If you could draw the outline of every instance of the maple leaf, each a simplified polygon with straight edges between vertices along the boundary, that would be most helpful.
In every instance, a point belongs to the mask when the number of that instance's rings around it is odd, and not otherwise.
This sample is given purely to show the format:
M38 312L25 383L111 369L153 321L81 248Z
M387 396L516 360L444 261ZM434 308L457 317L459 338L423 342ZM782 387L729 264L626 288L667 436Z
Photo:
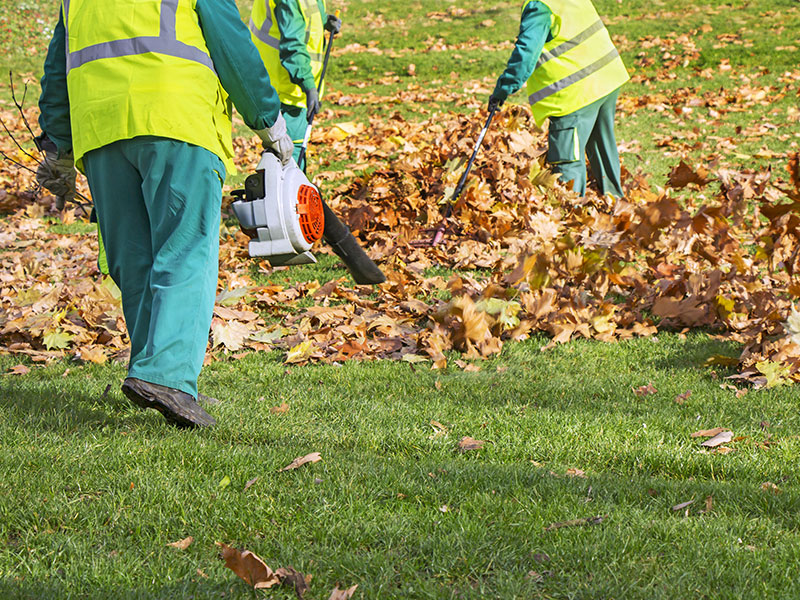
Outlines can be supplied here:
M213 347L223 345L227 351L233 351L240 350L244 345L245 340L250 336L252 331L251 325L235 321L225 322L219 319L215 319L212 323L212 331Z

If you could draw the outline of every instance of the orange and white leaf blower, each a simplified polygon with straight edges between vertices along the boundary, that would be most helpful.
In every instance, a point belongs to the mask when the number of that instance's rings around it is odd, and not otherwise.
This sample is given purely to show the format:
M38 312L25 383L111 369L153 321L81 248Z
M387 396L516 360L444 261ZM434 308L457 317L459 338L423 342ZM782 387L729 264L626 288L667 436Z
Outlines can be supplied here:
M238 199L231 204L244 232L251 237L248 249L250 257L266 257L273 266L317 263L316 259L310 251L314 243L322 237L325 225L322 199L318 188L311 183L292 158L284 167L276 155L264 151L255 173L247 177L244 189L232 191Z

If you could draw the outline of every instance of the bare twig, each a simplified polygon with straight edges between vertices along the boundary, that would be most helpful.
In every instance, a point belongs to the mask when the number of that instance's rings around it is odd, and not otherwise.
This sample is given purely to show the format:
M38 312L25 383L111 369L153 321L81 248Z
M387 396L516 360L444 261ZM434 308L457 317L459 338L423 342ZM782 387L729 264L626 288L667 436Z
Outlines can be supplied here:
M22 104L17 101L15 91L13 80L13 72L9 69L9 76L12 100L19 111L26 128L34 141L35 141L36 137L24 113L23 107L25 98L27 94L27 84L25 84L23 95ZM37 148L38 150L38 143Z
M13 164L34 174L36 174L36 171L27 166L20 163L10 157L1 150L0 151L0 155L5 159Z

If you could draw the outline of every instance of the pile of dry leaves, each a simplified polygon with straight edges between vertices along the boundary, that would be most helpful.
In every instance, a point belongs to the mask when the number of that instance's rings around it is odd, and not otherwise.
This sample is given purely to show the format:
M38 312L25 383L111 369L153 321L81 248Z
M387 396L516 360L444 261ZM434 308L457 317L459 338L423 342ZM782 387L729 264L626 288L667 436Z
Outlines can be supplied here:
M380 358L447 365L446 351L460 350L468 360L500 353L504 343L544 331L553 338L548 346L580 337L609 341L651 335L662 329L702 328L742 344L739 377L764 387L800 380L800 314L792 308L800 293L800 168L797 154L789 159L789 173L713 171L681 162L672 172L666 189L655 191L641 175L625 174L626 200L618 202L590 195L583 200L564 186L542 165L546 136L537 131L526 108L510 106L494 121L466 188L453 209L444 243L434 248L416 248L410 242L431 236L425 231L438 225L483 120L444 113L422 122L410 122L398 115L368 124L342 123L316 130L311 141L352 164L345 172L317 172L331 204L386 272L389 280L377 288L354 287L348 276L322 284L315 281L291 285L256 285L252 273L271 269L246 257L246 239L234 225L223 227L219 297L212 328L210 359L252 350L283 349L288 363ZM124 355L124 327L114 286L99 279L94 263L96 243L91 233L69 235L50 232L46 219L48 198L32 203L30 174L4 164L0 209L10 213L0 236L0 348L41 360L66 355L97 362ZM255 140L236 139L240 165L255 164ZM75 208L60 217L75 220Z

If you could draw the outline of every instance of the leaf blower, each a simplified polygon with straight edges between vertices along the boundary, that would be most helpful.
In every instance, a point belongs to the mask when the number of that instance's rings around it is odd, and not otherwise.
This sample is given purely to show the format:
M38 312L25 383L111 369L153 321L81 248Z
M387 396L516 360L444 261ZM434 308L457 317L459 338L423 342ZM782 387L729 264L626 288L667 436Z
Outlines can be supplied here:
M311 183L292 158L284 167L276 155L264 151L255 173L246 178L244 190L235 190L231 193L237 198L231 206L243 229L251 238L248 249L250 257L266 257L273 266L308 264L316 263L316 259L310 251L313 243L321 239L325 226L323 204L319 189Z

